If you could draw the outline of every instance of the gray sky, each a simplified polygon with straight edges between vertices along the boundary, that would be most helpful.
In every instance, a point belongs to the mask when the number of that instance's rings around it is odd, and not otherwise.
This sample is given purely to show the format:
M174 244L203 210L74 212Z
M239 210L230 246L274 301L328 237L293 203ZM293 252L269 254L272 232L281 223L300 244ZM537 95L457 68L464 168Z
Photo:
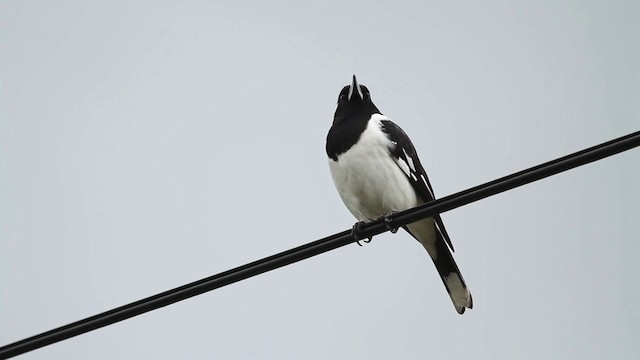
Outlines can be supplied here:
M324 146L338 93L354 73L370 89L376 105L410 134L439 197L640 129L640 1L433 2L318 2L55 1L2 1L0 5L0 346L349 228L355 222L338 197L329 174ZM425 250L405 233L381 235L364 248L352 245L25 355L23 359L211 359L392 359L568 359L639 358L640 354L639 264L640 150L634 150L443 214L457 251L455 256L473 294L475 308L460 317L455 311Z

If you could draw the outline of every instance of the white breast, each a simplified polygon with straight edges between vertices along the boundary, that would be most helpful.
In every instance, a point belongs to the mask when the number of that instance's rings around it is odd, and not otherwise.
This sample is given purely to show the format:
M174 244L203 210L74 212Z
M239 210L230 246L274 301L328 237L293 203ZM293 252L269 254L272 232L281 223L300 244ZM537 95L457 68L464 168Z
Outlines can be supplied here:
M389 119L379 114L374 114L370 120L358 143L339 156L337 162L329 158L329 165L334 183L344 203L351 213L360 221L369 221L390 213L407 209L417 205L417 197L406 175L390 155L389 148L392 144L382 130L380 121Z

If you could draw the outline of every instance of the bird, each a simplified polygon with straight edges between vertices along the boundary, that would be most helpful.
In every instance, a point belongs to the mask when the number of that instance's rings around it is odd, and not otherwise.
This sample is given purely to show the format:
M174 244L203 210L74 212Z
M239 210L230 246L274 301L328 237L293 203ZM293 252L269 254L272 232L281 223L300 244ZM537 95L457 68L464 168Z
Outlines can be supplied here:
M435 200L433 189L412 142L404 131L388 117L384 116L372 101L370 93L366 86L359 84L354 74L351 83L340 91L332 124L326 138L326 148L331 176L338 193L346 207L358 221L352 230L355 237L360 224L387 217L392 214ZM472 296L452 255L453 247L440 214L407 225L402 228L422 245L432 260L457 312L462 315L468 307L470 310L473 306Z

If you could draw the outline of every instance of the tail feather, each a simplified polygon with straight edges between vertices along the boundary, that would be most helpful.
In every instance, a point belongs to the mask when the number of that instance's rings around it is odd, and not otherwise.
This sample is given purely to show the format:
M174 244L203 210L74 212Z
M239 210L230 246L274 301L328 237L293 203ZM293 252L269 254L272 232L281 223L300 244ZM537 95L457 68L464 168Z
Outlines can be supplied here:
M424 246L432 259L457 312L462 315L467 307L470 309L474 306L471 294L444 238L439 228L435 226L433 218L430 218L408 225L405 229Z
M463 314L466 308L472 308L473 306L472 296L456 263L450 251L442 239L437 239L435 246L438 256L432 258L434 264L453 303L456 310L459 314Z

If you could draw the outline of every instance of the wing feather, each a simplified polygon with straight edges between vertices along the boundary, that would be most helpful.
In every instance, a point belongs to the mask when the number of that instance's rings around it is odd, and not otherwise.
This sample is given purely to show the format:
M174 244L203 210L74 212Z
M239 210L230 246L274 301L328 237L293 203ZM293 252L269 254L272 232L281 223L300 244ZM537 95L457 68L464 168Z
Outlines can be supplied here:
M435 194L426 172L421 164L414 146L409 138L401 128L390 120L382 120L381 122L383 131L387 134L392 142L392 147L390 151L396 163L405 174L416 192L422 199L426 203L435 200ZM434 216L435 223L439 234L445 241L451 250L455 251L451 242L448 232L447 232L440 214Z

